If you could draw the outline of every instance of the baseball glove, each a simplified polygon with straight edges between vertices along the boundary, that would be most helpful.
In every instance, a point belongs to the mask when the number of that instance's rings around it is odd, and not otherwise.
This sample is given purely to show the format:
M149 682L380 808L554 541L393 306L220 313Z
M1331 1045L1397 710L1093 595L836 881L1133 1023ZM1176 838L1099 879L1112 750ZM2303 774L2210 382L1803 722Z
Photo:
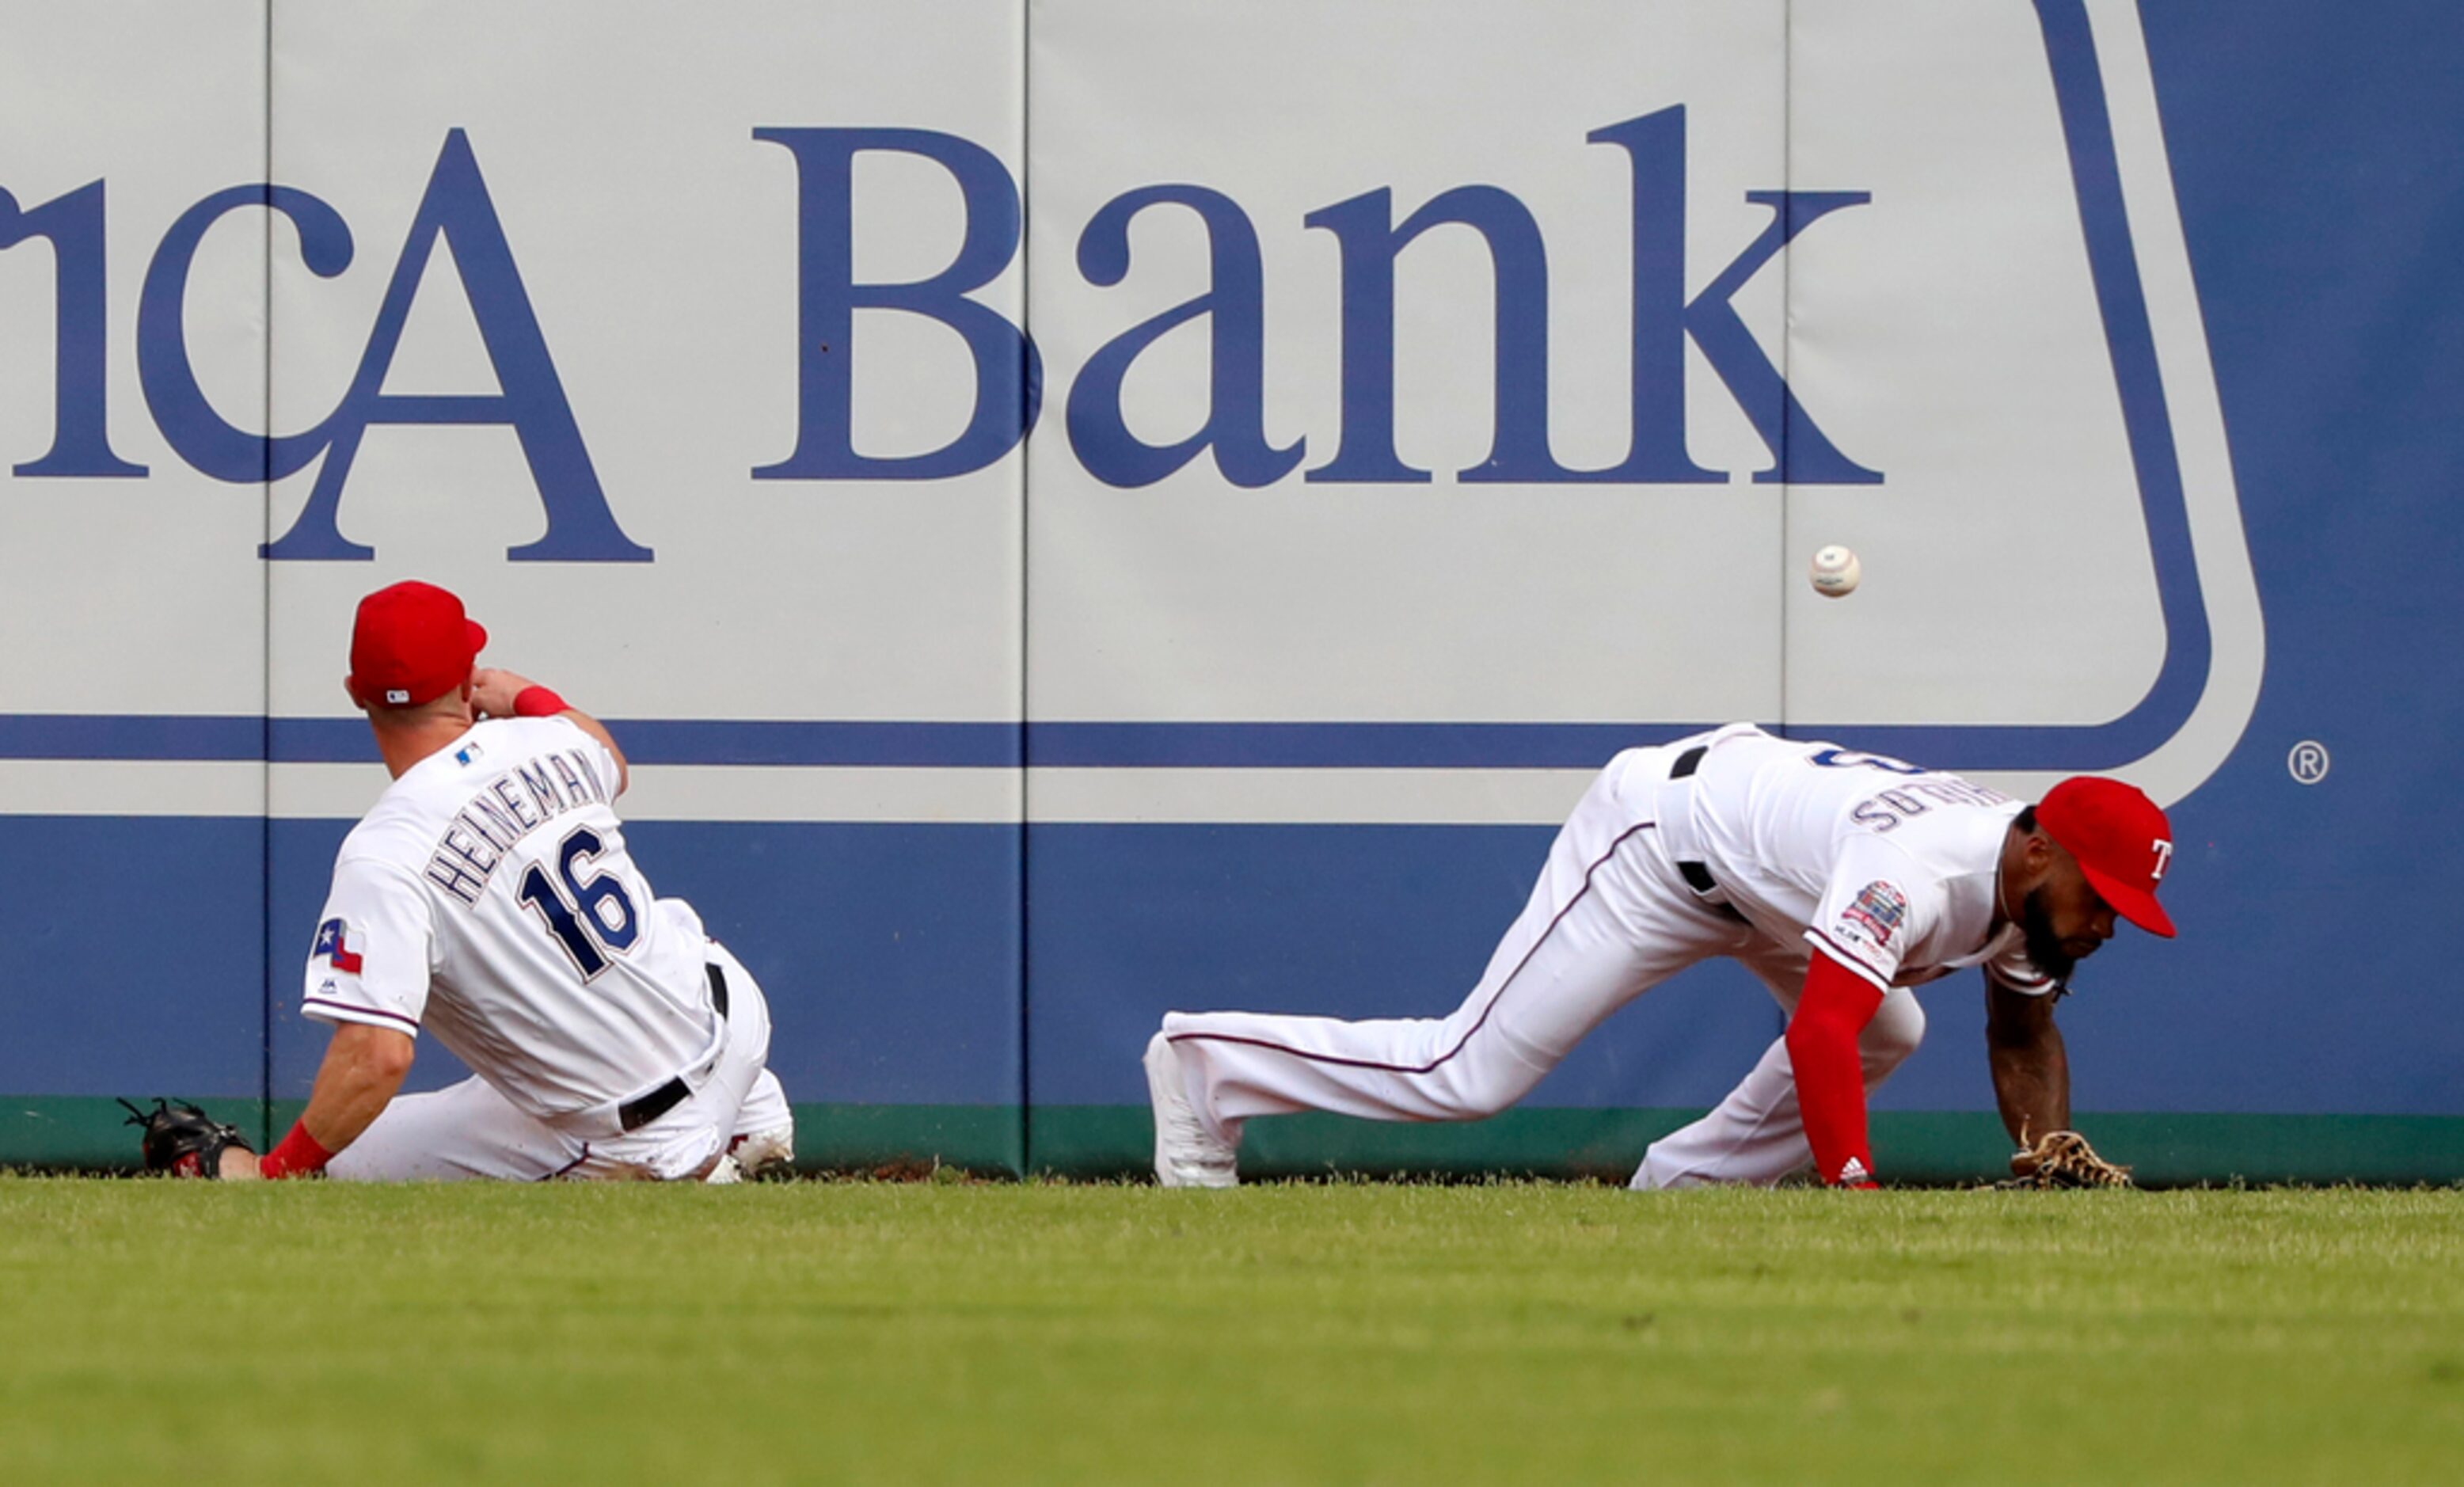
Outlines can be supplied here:
M119 1102L131 1112L127 1125L143 1126L142 1149L146 1170L172 1175L219 1179L223 1152L233 1148L253 1154L238 1127L215 1121L195 1105L156 1099L154 1110L148 1112L123 1099Z
M2038 1138L2033 1146L2014 1153L2010 1162L2013 1177L2000 1186L2013 1189L2122 1188L2131 1186L2130 1169L2103 1160L2081 1134L2071 1130L2053 1130Z

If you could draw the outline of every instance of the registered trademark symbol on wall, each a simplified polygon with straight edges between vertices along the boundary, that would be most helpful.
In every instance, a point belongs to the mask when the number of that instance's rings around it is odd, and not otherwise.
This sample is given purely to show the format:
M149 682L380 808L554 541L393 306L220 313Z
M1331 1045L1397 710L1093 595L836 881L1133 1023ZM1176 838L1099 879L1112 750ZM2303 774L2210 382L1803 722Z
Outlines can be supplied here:
M2306 785L2314 785L2323 780L2332 766L2326 746L2314 740L2303 740L2293 747L2288 757L2288 769L2294 780Z

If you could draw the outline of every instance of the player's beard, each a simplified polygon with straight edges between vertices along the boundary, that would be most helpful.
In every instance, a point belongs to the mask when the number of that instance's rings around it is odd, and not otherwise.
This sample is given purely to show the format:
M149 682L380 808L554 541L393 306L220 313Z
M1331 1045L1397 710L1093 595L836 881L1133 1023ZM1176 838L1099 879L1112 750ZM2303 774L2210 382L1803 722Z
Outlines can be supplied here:
M2067 984L2077 962L2065 950L2054 927L2044 902L2044 890L2041 886L2028 892L2023 899L2021 921L2027 953L2035 967L2057 984Z

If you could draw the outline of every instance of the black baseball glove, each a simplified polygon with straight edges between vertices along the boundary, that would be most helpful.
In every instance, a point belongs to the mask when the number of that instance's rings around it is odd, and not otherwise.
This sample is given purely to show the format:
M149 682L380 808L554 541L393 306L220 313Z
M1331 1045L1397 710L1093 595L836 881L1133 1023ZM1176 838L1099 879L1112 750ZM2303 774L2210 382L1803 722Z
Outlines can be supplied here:
M123 1099L119 1102L131 1112L127 1125L143 1126L142 1149L146 1170L170 1175L219 1179L223 1152L232 1148L253 1154L237 1126L215 1121L195 1105L158 1099L150 1112Z

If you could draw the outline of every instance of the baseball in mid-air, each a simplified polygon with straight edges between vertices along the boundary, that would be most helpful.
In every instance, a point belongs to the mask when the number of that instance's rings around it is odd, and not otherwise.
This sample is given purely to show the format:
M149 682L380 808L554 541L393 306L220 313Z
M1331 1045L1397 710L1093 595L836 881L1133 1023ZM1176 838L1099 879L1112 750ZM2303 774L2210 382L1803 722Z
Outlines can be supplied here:
M1843 545L1833 544L1822 547L1814 554L1810 567L1811 583L1817 593L1829 598L1842 598L1854 592L1861 579L1861 564L1854 551Z

